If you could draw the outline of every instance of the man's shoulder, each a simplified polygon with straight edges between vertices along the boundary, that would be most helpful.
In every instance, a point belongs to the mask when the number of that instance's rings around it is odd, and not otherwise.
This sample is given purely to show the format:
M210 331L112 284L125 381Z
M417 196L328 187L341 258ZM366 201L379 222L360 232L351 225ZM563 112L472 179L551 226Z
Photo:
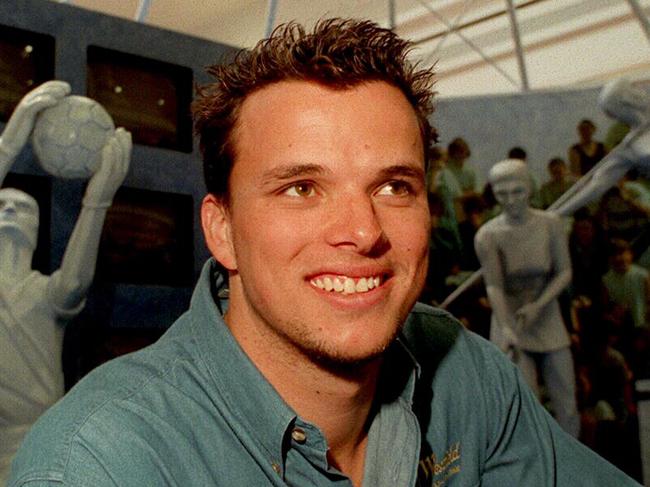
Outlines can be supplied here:
M513 369L512 365L505 357L493 344L467 329L455 318L449 313L441 309L432 307L418 302L409 316L402 333L407 346L423 369L429 368L434 369L436 373L441 372L440 368L443 364L452 372L458 366L462 367L467 373L481 375L495 368Z
M154 427L154 423L140 420L142 414L157 415L161 421L174 421L173 416L166 417L164 395L179 394L181 386L178 379L189 369L194 367L191 356L185 352L186 345L170 338L134 353L118 358L100 366L88 374L38 420L26 437L14 461L13 479L18 486L28 479L39 479L53 481L62 481L72 474L80 454L93 455L93 449L103 445L107 448L119 449L123 439L128 436L148 433L140 430Z

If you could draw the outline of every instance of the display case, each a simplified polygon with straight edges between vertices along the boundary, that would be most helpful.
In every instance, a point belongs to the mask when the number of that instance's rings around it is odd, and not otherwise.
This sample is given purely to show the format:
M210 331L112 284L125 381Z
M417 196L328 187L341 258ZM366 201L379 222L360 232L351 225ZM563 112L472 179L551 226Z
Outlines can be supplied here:
M191 68L184 67L96 46L87 46L87 96L101 103L114 119L116 126L122 126L131 132L135 143L187 152L192 152L192 128L190 112L193 84L193 76Z
M6 122L19 101L25 94L36 86L47 80L53 79L55 62L55 42L54 37L0 24L0 121Z

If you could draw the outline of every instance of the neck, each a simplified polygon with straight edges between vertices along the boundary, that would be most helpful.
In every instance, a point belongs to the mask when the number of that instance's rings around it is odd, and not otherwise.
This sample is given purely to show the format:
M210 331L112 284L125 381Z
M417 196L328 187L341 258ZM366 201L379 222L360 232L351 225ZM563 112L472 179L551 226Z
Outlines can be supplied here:
M284 337L266 325L255 325L259 320L234 306L242 297L231 280L229 311L224 318L236 340L249 357L282 398L301 418L318 426L325 436L329 447L328 458L331 464L350 477L355 485L360 485L363 477L368 419L375 395L382 357L357 364L334 365L316 359L301 351Z
M507 222L512 225L521 225L525 224L528 220L531 212L529 207L520 213L512 214L505 213L505 217Z
M0 281L15 283L17 279L21 279L28 275L31 271L32 251L30 248L17 244L13 241L0 238Z

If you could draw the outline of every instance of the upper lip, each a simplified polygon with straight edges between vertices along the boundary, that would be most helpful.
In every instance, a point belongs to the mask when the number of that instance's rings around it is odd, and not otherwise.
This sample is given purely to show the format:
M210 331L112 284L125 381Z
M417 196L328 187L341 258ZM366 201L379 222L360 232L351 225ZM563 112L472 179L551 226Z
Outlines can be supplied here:
M392 275L392 271L389 266L367 265L330 265L308 273L307 280L309 280L324 275L345 276L351 278L356 278L382 276L390 277Z

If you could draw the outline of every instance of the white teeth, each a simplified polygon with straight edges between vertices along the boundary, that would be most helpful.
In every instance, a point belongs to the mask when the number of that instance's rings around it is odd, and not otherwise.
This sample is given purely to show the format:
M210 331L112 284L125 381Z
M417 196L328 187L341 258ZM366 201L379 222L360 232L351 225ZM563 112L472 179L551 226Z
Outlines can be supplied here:
M366 278L360 278L355 287L355 291L358 292L364 292L368 291L367 281Z
M352 278L345 276L338 276L336 277L328 277L313 279L311 281L311 285L329 292L332 291L345 294L364 293L379 286L381 282L381 277L364 277L360 278L356 281Z
M343 283L342 283L340 278L335 278L333 281L333 285L334 291L339 292L343 291L344 288Z
M346 278L344 282L344 293L347 294L351 294L355 292L355 286L356 288L354 281L350 278Z

